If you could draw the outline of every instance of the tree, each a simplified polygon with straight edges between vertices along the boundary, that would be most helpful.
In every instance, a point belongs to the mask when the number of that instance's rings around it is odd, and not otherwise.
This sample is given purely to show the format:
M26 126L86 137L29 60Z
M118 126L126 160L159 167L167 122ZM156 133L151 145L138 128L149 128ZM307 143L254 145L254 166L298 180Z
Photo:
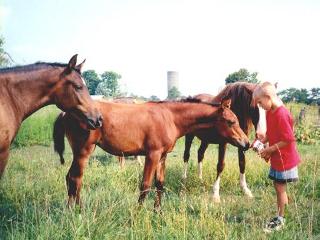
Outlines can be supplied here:
M284 102L296 101L296 98L298 89L294 88L290 88L279 92L278 95Z
M120 95L120 86L118 80L121 79L121 75L115 72L111 71L105 71L101 76L101 78L102 82L98 84L96 91L96 94L101 94L108 97L115 97Z
M278 93L279 97L285 102L296 101L294 102L303 103L309 104L311 102L309 96L308 90L303 88L302 89L292 88L288 88L290 89L286 89Z
M320 105L320 88L313 88L310 90L309 99L310 103L315 103L319 105Z
M301 89L297 91L296 101L300 103L304 103L308 104L309 103L308 100L309 93L308 95L308 90L304 88Z
M250 73L247 69L243 68L241 68L238 72L234 72L234 73L227 75L229 76L225 79L225 83L227 84L236 82L241 81L252 83L257 83L259 82L257 78L258 73L256 72Z
M93 70L87 70L82 73L82 75L85 81L90 94L90 95L94 95L96 91L96 89L98 85L102 80L99 77L97 73Z
M10 63L6 53L3 47L4 43L4 41L3 37L0 36L0 67L5 67L9 65L9 63Z
M167 99L169 99L173 100L179 98L181 95L180 91L175 87L173 87L168 91L168 95Z
M160 98L155 95L151 95L153 96L150 96L149 100L150 98L150 101L160 101Z

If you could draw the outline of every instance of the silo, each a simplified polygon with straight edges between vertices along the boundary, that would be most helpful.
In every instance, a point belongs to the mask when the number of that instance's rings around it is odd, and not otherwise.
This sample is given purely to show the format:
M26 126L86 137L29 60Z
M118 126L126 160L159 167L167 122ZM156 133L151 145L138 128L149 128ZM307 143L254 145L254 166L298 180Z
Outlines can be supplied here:
M179 89L179 73L176 71L167 71L167 79L168 93L171 88L176 87L178 91Z

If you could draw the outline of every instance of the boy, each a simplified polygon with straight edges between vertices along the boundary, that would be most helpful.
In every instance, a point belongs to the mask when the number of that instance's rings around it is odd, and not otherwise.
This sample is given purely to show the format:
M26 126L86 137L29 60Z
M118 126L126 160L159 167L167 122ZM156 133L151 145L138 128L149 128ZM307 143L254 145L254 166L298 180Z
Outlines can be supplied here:
M284 215L285 207L288 203L288 199L286 191L286 184L289 182L293 182L298 180L298 171L297 166L300 161L299 155L296 149L293 127L293 119L289 111L284 106L282 102L276 94L276 90L274 85L268 82L264 82L257 86L253 93L253 101L256 103L266 111L267 128L266 137L260 141L264 143L269 142L269 146L259 152L260 156L268 162L270 160L271 165L269 173L269 178L273 180L275 190L276 190L277 199L278 215L269 221L264 229L265 232L270 232L275 230L279 230L284 226L285 220Z

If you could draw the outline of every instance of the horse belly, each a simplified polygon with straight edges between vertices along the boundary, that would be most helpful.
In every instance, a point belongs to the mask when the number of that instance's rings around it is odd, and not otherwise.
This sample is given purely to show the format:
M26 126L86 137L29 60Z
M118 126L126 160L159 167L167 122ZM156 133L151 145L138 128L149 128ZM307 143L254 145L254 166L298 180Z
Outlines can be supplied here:
M109 131L107 127L102 136L101 144L99 146L108 152L114 155L123 156L140 155L144 155L143 143L142 139L141 134L137 129L124 128L118 129L120 128L110 128Z

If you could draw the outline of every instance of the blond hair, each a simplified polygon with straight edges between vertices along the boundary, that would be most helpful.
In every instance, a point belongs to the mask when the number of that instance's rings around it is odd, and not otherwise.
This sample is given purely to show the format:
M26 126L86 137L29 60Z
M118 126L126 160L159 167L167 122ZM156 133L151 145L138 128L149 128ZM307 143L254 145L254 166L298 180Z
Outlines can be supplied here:
M276 89L275 85L269 82L265 82L258 84L256 88L254 89L253 94L253 99L257 99L255 98L259 97L267 96L271 98L277 97L276 90Z

